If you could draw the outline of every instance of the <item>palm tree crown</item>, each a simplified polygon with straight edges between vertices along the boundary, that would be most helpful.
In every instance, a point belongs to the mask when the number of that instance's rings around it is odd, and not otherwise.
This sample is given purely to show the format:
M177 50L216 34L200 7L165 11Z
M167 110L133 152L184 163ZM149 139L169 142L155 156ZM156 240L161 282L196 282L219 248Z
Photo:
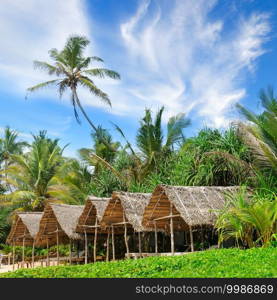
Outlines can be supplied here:
M246 143L250 148L254 156L256 164L263 169L273 173L277 174L277 100L271 87L266 90L262 90L260 94L261 103L264 109L264 112L260 114L256 114L248 110L241 105L237 104L239 111L255 126L247 126L243 124L239 124L239 131L241 135L244 139Z
M73 106L76 120L80 123L80 121L77 109L78 107L86 119L95 131L97 132L97 128L93 124L83 108L77 93L77 87L81 86L89 90L89 92L96 96L109 105L111 105L111 102L107 94L97 87L91 78L92 77L104 78L107 77L114 79L120 79L120 75L116 72L105 68L89 68L92 62L103 62L103 60L96 56L92 56L88 57L84 56L84 51L90 42L86 37L74 35L69 37L63 49L60 51L54 48L49 51L50 58L54 61L51 63L40 61L34 61L34 67L47 71L49 75L54 75L58 77L55 79L40 83L27 89L28 92L33 92L45 87L57 86L60 97L62 97L65 91L69 90L71 94L71 102Z

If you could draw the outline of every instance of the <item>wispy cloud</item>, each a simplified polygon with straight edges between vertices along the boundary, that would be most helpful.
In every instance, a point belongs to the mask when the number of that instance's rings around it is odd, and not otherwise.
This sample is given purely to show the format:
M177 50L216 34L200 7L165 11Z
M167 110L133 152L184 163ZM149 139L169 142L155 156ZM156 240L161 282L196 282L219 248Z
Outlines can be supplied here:
M85 105L103 108L110 113L137 117L145 107L156 108L165 105L167 116L182 112L193 114L201 119L207 124L219 127L225 125L230 117L230 109L234 103L240 100L246 95L245 76L255 70L257 59L265 52L264 45L270 32L269 15L262 13L254 12L245 17L236 11L237 21L227 25L224 17L211 18L210 14L218 4L218 0L159 0L161 1L141 0L134 14L118 24L113 24L112 28L119 28L120 36L115 34L114 37L121 46L121 53L117 55L123 76L121 82L108 81L104 82L96 81L110 96L113 101L113 108L110 109L84 91L80 91L80 97ZM48 59L47 51L52 47L61 48L69 34L76 33L87 35L93 40L93 28L83 0L72 0L62 1L50 0L46 1L42 0L16 1L2 0L0 14L0 31L2 42L1 46L0 65L2 81L8 86L12 83L13 89L22 93L30 85L46 79L44 74L32 69L32 59ZM97 48L97 41L93 41L94 53L101 56L101 47ZM117 61L112 64L117 67ZM112 54L113 49L109 48Z
M142 100L142 105L157 106L165 105L169 116L181 111L188 113L192 111L210 125L219 127L225 125L229 111L233 104L243 98L246 94L244 74L255 69L256 59L265 52L263 46L268 37L270 31L269 16L265 14L255 12L247 17L237 15L238 21L231 29L227 29L223 19L212 19L209 14L217 5L217 0L181 1L170 1L172 7L165 6L169 2L162 1L156 2L148 0L142 2L136 13L128 21L121 24L121 34L130 58L133 63L132 67L135 71L137 80L134 85L129 86L129 91L135 96Z
M0 34L2 40L0 54L0 62L1 76L9 83L13 83L13 88L20 92L40 80L45 79L45 74L33 70L33 59L45 60L48 59L48 49L56 47L62 47L70 34L79 34L90 35L88 19L85 14L85 2L81 0L72 0L62 1L50 0L46 1L42 0L21 0L15 1L1 0L0 17Z

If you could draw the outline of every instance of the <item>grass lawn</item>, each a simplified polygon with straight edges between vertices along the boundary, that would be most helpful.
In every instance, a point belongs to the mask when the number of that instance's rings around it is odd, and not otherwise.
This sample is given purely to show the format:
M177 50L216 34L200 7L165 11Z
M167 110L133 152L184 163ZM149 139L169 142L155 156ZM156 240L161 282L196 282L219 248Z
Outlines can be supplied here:
M8 277L13 278L17 277L34 278L71 278L75 277L82 278L156 278L213 277L277 277L277 248L255 248L250 250L229 249L211 250L199 252L182 256L168 257L152 257L135 260L124 260L112 262L100 262L86 265L68 266L58 266L29 269L21 269L14 272L4 273L0 275L0 277Z

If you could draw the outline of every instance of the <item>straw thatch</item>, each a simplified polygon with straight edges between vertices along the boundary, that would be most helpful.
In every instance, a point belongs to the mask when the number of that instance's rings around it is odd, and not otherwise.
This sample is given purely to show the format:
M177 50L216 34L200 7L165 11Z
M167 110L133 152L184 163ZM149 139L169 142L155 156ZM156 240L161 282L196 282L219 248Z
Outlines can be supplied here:
M154 220L160 218L164 219L156 220L156 225L158 229L163 229L168 230L170 218L163 218L167 216L174 216L174 230L184 230L188 228L188 226L213 226L217 216L218 210L223 208L226 202L226 193L234 192L238 190L238 187L214 187L178 186L158 185L154 191L148 206L146 207L143 218L142 224L146 227L154 228ZM172 206L172 212L171 209L171 204Z
M77 240L81 239L81 235L75 232L78 220L85 206L77 205L58 204L50 203L46 205L43 214L40 224L39 231L36 238L36 243L39 245L45 245L48 241L49 245L54 245L57 241L57 231L58 235L59 243L67 243L71 240Z
M141 193L117 192L113 192L112 197L109 202L101 222L102 226L109 226L113 224L122 223L125 221L128 222L128 227L132 227L136 231L143 231L144 229L142 225L142 219L145 207L147 206L151 198L151 194Z
M102 198L93 196L89 196L86 201L83 211L80 217L79 218L76 230L76 232L83 233L84 233L85 230L87 233L93 233L95 232L95 228L89 226L94 226L99 223L102 219L107 206L110 200L110 198Z
M27 246L32 246L39 229L39 224L43 213L41 212L17 212L16 215L6 242L9 244L13 244L15 245L22 246L24 239L24 244Z

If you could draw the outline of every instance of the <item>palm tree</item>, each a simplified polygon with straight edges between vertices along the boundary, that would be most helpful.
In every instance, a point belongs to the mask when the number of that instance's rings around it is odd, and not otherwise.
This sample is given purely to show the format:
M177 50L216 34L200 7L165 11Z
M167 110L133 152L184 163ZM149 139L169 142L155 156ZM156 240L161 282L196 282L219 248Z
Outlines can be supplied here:
M107 94L97 87L91 78L91 77L104 78L106 77L114 79L120 79L120 75L116 72L105 68L89 68L92 62L103 62L103 60L96 56L92 56L88 57L84 56L84 52L90 41L86 37L75 35L69 37L63 49L60 51L54 48L49 51L50 57L54 63L50 63L41 61L34 61L34 67L47 71L49 75L54 75L59 78L40 83L27 89L28 92L33 92L42 88L56 86L58 90L60 97L62 97L65 91L69 90L71 94L71 102L73 106L75 118L79 124L80 122L78 108L79 108L85 118L96 133L97 133L97 127L92 122L85 111L78 96L77 91L78 87L81 86L87 89L92 94L111 106L111 102ZM106 142L103 138L103 142L106 143Z
M145 109L145 115L140 122L140 126L136 138L136 144L141 153L136 153L130 142L129 142L121 129L115 125L115 127L127 143L126 147L130 149L131 153L129 159L130 164L129 172L136 182L140 181L152 170L158 171L159 162L167 158L173 152L175 147L182 144L185 140L182 130L190 125L190 119L185 118L185 114L181 113L175 116L171 117L167 123L167 133L165 139L162 126L162 117L164 110L163 106L156 114L155 118L153 120L151 109Z
M24 154L14 154L10 156L14 163L8 167L7 171L9 176L8 181L14 188L14 191L8 194L2 195L0 198L3 203L15 205L24 210L42 210L47 200L51 199L51 195L48 191L53 183L53 179L65 162L64 158L62 156L63 149L58 145L58 139L52 140L46 136L46 131L41 131L38 136L33 136L34 140L30 148L30 151Z
M0 164L4 162L4 170L6 181L6 185L7 183L7 169L8 167L11 163L11 156L14 154L21 154L23 150L23 148L28 146L28 143L22 141L18 141L18 134L16 131L12 130L7 126L4 131L4 133L3 138L0 138Z
M61 169L53 179L53 184L49 188L49 194L53 197L63 201L70 204L84 204L87 197L91 192L92 174L87 166L79 162L78 160L73 159L68 161L66 165Z
M170 153L174 151L174 147L179 143L184 141L183 129L190 125L190 120L186 118L184 114L181 113L177 115L170 118L167 124L167 133L165 138L164 138L162 126L162 117L164 110L163 106L157 113L153 121L152 113L150 109L146 109L144 118L141 120L140 125L136 138L136 142L137 146L141 152L145 162L144 164L144 168L157 167L158 163L157 164L158 160L163 159Z
M93 149L87 148L83 148L79 150L79 154L82 160L88 165L94 167L94 174L97 174L102 164L97 158L92 158L95 156L100 157L108 163L112 163L116 157L117 153L111 149L118 151L120 144L119 142L114 142L112 137L110 133L105 129L98 125L97 133L92 133L91 136L93 143ZM102 141L105 140L105 143Z
M240 241L245 247L253 247L261 245L264 246L268 246L273 239L277 229L277 202L276 198L270 202L267 198L261 199L249 198L245 189L243 189L234 195L229 195L231 198L225 209L222 210L216 223L216 227L219 233L219 243L232 237L236 239L238 246Z
M242 115L243 115L254 125L247 125L240 123L238 127L238 130L245 142L250 148L255 159L256 165L260 168L267 171L272 172L276 175L277 173L277 100L271 87L266 90L261 90L260 95L261 102L264 112L260 114L256 114L248 110L239 104L237 106Z

